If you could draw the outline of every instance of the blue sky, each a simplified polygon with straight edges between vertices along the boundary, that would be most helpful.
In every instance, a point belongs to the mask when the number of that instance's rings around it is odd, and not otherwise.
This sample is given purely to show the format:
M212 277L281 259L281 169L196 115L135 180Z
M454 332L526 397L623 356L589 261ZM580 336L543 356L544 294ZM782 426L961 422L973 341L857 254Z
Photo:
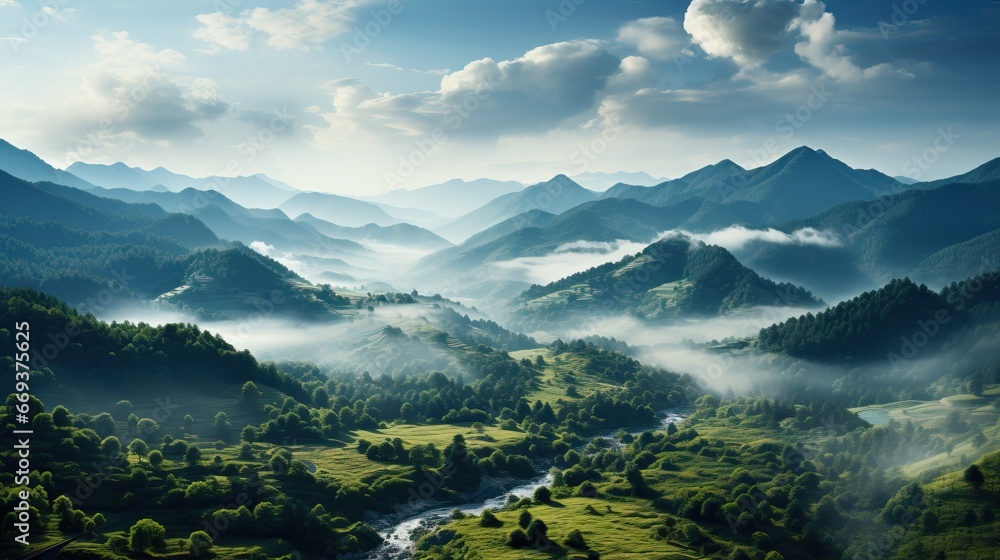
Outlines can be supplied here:
M304 189L361 195L440 182L455 177L542 181L557 173L640 171L671 178L727 157L747 167L765 164L800 144L822 149L853 166L932 179L960 173L997 156L1000 88L996 72L1000 41L1000 2L756 0L628 1L574 0L310 0L279 2L237 0L150 2L0 0L0 136L62 167L78 161L167 168L192 175L265 173Z

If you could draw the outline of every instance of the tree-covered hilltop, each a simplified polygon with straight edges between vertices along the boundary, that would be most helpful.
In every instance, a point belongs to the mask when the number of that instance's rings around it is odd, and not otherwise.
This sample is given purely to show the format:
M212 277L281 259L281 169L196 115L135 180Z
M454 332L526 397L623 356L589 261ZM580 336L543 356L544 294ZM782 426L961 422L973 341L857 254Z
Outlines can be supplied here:
M545 322L571 319L574 314L624 312L642 319L659 320L687 316L712 316L757 306L815 306L823 303L801 287L769 280L744 267L725 249L693 240L681 235L674 235L653 243L639 253L580 272L543 286L534 285L515 298L513 310L516 323L525 328L544 327Z
M997 320L1000 316L1000 274L990 273L950 285L938 293L905 278L894 280L882 288L865 293L816 314L810 313L760 330L758 346L763 350L831 363L860 363L875 359L908 358L925 349L939 349L957 332Z
M0 353L0 359L12 365L15 349L11 325L26 321L37 338L31 346L30 364L34 370L54 373L55 380L44 374L41 383L59 383L84 390L103 387L185 387L194 384L205 387L250 380L274 387L302 399L309 398L299 381L276 370L273 365L259 363L247 350L240 351L222 338L192 324L171 324L152 326L145 323L105 323L88 314L81 314L56 298L30 289L0 287Z

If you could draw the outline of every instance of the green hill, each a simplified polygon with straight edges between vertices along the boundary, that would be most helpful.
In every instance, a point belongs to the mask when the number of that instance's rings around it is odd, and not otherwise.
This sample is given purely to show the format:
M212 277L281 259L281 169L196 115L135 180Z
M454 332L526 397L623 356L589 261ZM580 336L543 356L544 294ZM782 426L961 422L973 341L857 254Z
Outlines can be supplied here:
M667 320L688 316L714 316L758 306L812 306L821 304L807 290L787 284L777 284L760 276L743 266L725 249L675 235L651 244L640 253L575 274L544 286L533 285L514 300L511 312L524 327L542 327L549 322L574 321L581 315L593 314L626 313L644 320Z

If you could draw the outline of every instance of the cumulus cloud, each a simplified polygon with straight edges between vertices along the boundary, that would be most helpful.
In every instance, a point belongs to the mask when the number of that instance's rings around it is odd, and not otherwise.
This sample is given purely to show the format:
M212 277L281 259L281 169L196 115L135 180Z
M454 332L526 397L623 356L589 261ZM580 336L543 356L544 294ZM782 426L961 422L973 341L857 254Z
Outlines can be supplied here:
M308 49L320 47L325 42L348 31L355 19L355 9L367 2L363 0L301 0L292 8L272 9L261 7L244 11L236 15L219 12L198 15L196 19L202 25L195 31L194 36L210 44L210 52L225 49L241 51L247 50L256 38L262 39L267 46L277 49Z
M62 103L50 107L43 113L29 114L33 129L60 154L62 162L69 163L108 154L120 160L124 153L143 147L156 150L171 147L175 142L196 140L204 136L203 125L227 114L229 105L219 97L215 81L183 74L185 55L171 49L161 49L137 40L123 30L91 37L93 50L89 62L66 74L78 80L76 88L66 88Z
M826 12L824 4L815 0L805 0L802 9L802 14L793 25L800 31L802 38L795 46L795 51L802 59L832 78L845 81L855 81L892 72L892 65L884 63L863 69L853 62L844 45L837 42L837 32L835 28L835 19L832 13Z
M686 11L683 27L692 36L692 40L709 56L730 58L743 67L760 65L784 45L792 23L799 14L800 5L795 2L784 0L773 1L767 0L693 0Z
M93 36L95 50L101 57L99 61L84 68L81 86L83 95L75 101L87 109L79 113L90 115L98 121L102 118L109 119L114 125L110 140L115 136L142 141L160 141L187 140L203 136L198 123L216 119L228 112L228 104L218 98L215 81L203 78L190 78L177 75L176 70L186 57L173 49L157 49L151 45L134 40L127 32L115 32L109 36Z
M20 5L19 3L14 0L0 0L0 8L5 7L19 7Z
M643 55L660 60L672 60L674 56L682 53L690 42L688 35L677 20L667 17L650 17L636 20L628 23L620 28L617 38L619 43L633 46Z
M319 142L349 137L360 132L386 132L410 136L426 135L438 127L447 135L497 135L542 132L549 130L595 106L599 95L611 78L619 72L620 60L593 41L570 41L537 47L517 59L498 61L486 58L470 62L462 69L442 76L439 90L398 94L376 92L360 80L351 77L335 80L324 85L331 98L333 110L322 115L327 122L326 126L313 128Z
M789 40L796 39L794 52L806 63L832 78L847 81L854 81L892 72L891 64L884 63L861 69L851 58L843 42L842 33L835 30L835 16L826 10L825 4L817 0L805 0L801 3L790 0L693 0L685 14L684 29L691 34L693 42L711 57L731 58L741 69L741 77L747 77L764 65L771 56L783 48Z

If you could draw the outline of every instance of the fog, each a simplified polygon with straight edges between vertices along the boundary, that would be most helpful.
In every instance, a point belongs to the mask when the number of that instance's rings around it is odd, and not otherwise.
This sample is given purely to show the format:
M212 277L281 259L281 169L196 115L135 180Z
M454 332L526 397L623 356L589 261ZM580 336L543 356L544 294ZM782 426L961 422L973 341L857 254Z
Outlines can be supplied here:
M598 335L617 338L631 345L655 345L665 343L678 343L686 340L701 343L732 337L740 338L757 335L760 329L815 310L814 308L770 307L758 307L741 312L719 317L679 319L669 324L650 323L627 315L611 317L600 315L573 321L575 326L560 332L559 336L571 338L581 338L592 335Z
M561 245L554 251L543 256L518 258L513 260L493 263L510 278L543 285L560 279L575 273L609 262L617 261L626 256L642 251L650 243L645 243L622 240L611 242L599 242L579 241Z
M791 233L787 233L771 228L762 230L758 229L749 229L742 226L731 226L726 228L707 233L696 233L685 230L674 230L668 233L677 232L710 245L718 245L730 251L740 251L750 244L756 242L779 244L789 244L812 245L824 247L835 247L843 245L834 233L817 230L813 228L802 228Z

